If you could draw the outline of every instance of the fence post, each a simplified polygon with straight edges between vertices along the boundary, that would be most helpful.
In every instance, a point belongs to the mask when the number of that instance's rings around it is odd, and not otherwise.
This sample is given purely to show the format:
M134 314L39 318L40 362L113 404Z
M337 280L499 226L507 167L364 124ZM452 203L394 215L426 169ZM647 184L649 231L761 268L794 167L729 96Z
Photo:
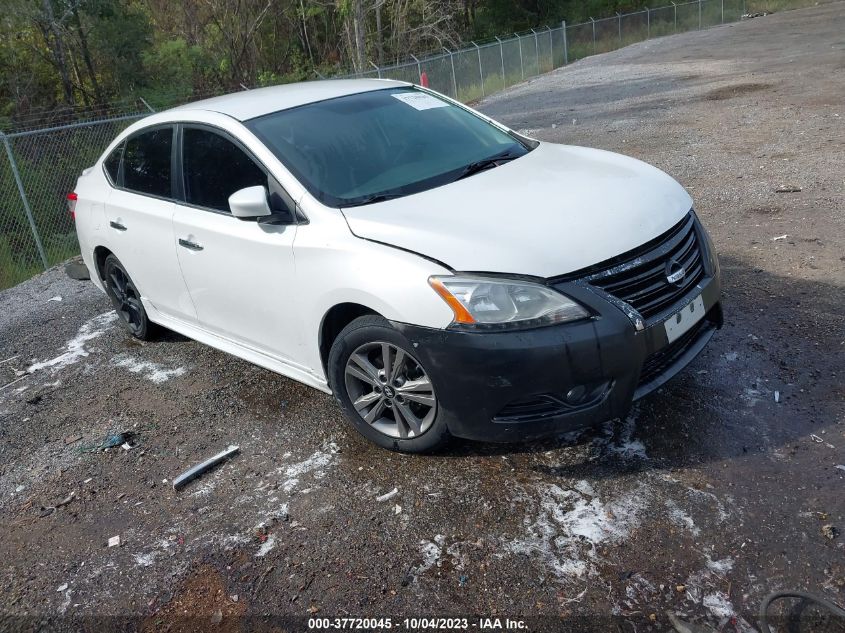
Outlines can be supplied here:
M500 46L501 69L502 73L503 84L503 88L506 87L506 81L504 61L503 44L500 38L496 37L495 39L497 40Z
M724 24L724 0L721 0L721 23Z
M536 31L532 28L531 30L535 40L535 56L537 64L537 75L541 74L540 73L540 65L539 50L538 39Z
M456 75L454 63L454 54L443 46L443 50L449 54L451 67L453 88L454 92L454 98L459 101L456 79Z
M622 16L621 13L617 12L616 13L618 20L618 35L620 47L622 44L622 27L621 20Z
M2 136L4 146L23 206L29 224L34 238L39 255L45 270L49 268L48 262L32 213L20 176L12 151L8 138L3 132L0 132L0 136Z
M412 54L409 56L416 62L418 69L418 77L421 82L421 80L422 72L420 60Z
M742 0L742 16L746 15L746 0Z
M672 2L673 7L674 11L674 32L677 33L677 6L675 2Z
M550 70L554 70L555 67L554 62L553 44L552 29L547 26L548 31L549 35L550 49Z
M484 79L482 65L482 61L480 51L480 47L474 42L470 42L475 46L477 50L478 61L479 65L479 70L481 85L482 97L485 96Z
M523 81L525 77L522 47L521 38L517 33L513 34L516 36L519 44L520 57L521 73L521 77Z
M647 6L646 8L647 18L647 39L650 39L650 10Z
M591 16L590 18L592 25L592 34L593 52L595 55L596 51L596 34L595 21Z
M562 23L563 42L564 48L564 65L568 65L568 45L566 29L566 24L565 19Z
M702 26L702 6L701 4L702 0L698 0L698 10L699 24L698 29L701 30Z

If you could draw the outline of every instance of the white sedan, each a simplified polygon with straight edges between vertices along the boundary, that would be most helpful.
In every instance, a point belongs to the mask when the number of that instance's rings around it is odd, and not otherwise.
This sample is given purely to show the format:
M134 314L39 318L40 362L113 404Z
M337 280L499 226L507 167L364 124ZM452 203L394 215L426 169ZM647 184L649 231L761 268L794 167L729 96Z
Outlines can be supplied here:
M722 323L718 258L685 190L665 173L634 159L602 151L535 141L433 91L399 81L351 80L285 85L212 98L149 116L126 129L80 178L71 197L81 250L94 282L109 295L129 333L140 338L151 337L157 324L334 395L352 423L365 436L383 447L412 452L432 450L451 435L487 441L514 441L560 433L624 415L634 400L659 387L693 359Z

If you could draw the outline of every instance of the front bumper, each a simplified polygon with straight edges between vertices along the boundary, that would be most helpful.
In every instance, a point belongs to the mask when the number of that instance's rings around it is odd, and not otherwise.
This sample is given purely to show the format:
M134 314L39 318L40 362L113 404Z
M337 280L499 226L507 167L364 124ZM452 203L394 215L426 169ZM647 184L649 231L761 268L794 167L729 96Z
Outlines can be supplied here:
M576 281L555 286L593 311L596 316L589 320L522 331L502 332L470 332L427 328L401 323L392 324L408 338L416 354L432 378L440 409L453 436L492 442L520 441L559 434L626 415L633 401L660 387L693 360L723 323L720 275L716 258L708 252L707 275L664 315L646 322L644 328L639 330L630 314L587 284ZM669 343L663 321L700 295L704 305L705 317L673 343Z

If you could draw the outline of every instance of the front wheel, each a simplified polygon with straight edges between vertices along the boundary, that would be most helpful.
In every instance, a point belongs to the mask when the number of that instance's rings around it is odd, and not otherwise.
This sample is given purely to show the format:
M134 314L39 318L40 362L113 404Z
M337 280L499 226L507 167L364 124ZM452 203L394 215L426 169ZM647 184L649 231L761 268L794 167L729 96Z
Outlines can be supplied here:
M329 379L334 395L347 416L360 433L380 446L393 450L412 453L428 452L444 444L449 436L431 378L421 363L413 354L409 342L383 318L376 316L365 316L357 319L344 328L333 343L329 357Z

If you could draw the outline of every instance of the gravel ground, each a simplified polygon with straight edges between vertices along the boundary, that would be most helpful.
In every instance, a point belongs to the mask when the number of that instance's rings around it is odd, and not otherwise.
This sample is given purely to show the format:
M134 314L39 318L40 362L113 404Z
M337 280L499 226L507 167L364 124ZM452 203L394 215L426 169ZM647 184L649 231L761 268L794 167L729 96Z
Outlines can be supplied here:
M526 618L533 630L668 631L666 609L725 631L754 631L757 604L771 589L802 588L845 602L845 390L845 204L845 5L838 3L645 43L585 60L490 98L479 109L543 140L602 147L641 158L668 171L688 187L721 252L727 325L685 373L637 406L628 419L551 442L506 447L457 442L438 456L412 457L385 452L358 438L326 395L173 334L146 344L130 340L116 324L105 298L89 283L72 281L58 268L0 294L0 454L1 630L285 630L305 628L307 617L457 615L479 628L479 617ZM177 494L169 482L179 472L230 444L239 444L241 454ZM804 612L800 631L843 631L810 609ZM127 431L131 450L95 448L115 431ZM785 184L801 191L776 193ZM121 546L106 546L118 534Z

